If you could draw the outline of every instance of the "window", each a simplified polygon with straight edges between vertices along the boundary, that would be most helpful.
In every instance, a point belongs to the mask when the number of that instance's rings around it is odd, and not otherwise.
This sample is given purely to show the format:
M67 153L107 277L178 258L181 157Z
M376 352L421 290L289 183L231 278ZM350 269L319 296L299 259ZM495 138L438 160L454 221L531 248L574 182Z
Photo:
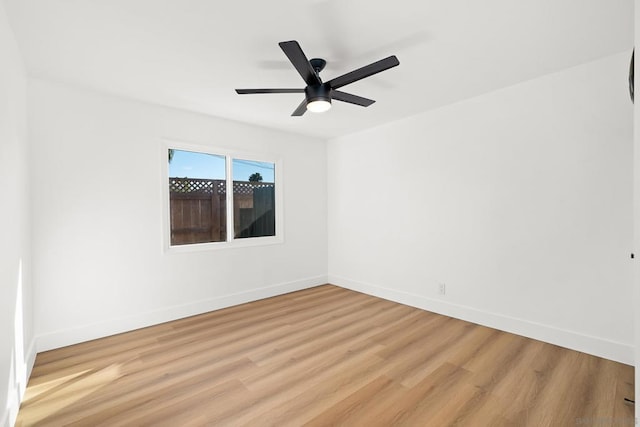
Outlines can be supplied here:
M169 154L170 231L171 245L182 245L187 244L226 241L226 201L225 197L226 181L226 162L224 156L202 153L170 149Z
M234 238L243 238L269 236L275 236L275 165L271 163L237 159L233 159L233 196L234 218Z
M280 213L276 203L278 192L276 185L277 162L243 155L235 156L228 153L215 153L170 147L167 154L168 190L168 241L170 247L180 247L201 244L205 246L227 246L232 245L272 243L281 232L277 224L277 217Z

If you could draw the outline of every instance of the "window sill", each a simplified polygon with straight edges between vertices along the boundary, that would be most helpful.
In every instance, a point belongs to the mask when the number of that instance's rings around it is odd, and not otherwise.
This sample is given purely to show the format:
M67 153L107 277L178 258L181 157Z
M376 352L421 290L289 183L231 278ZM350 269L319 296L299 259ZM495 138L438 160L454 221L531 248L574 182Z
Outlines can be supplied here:
M165 253L171 254L201 252L239 248L256 247L280 244L284 243L284 239L279 236L270 236L266 237L259 237L235 239L229 242L214 242L178 245L165 247Z

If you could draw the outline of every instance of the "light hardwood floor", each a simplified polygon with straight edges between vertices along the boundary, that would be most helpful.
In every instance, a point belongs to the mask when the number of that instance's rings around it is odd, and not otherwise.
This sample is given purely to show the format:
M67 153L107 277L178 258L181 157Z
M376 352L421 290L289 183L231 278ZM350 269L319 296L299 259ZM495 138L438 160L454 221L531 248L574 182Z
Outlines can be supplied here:
M314 426L339 425L355 426L398 425L421 426L575 426L633 425L633 406L624 403L624 397L633 398L633 367L328 285L306 290L38 354L16 425L77 425L96 426L143 425L166 426L235 425Z

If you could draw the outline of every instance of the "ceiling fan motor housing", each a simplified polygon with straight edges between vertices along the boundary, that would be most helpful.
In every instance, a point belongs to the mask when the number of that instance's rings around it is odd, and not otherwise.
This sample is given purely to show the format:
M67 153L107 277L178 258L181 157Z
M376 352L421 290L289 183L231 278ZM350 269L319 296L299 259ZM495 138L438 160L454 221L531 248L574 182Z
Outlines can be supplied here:
M305 95L308 103L316 101L326 101L331 103L331 88L325 84L320 85L310 85L305 88Z

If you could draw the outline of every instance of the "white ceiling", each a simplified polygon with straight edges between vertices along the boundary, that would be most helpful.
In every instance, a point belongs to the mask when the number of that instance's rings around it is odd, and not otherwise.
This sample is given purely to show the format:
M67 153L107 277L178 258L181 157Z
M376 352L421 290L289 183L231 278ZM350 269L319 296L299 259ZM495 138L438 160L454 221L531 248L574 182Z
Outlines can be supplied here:
M328 138L361 130L622 51L633 48L633 0L406 0L384 1L362 0L239 0L233 1L205 0L4 0L30 75L82 86L137 99L303 134ZM337 102L329 113L290 117L302 98L301 94L237 95L233 88L304 87L304 83L278 46L279 41L297 39L308 57L322 57L329 63L321 75L326 80L395 53L401 65L341 89L377 101L369 109Z

